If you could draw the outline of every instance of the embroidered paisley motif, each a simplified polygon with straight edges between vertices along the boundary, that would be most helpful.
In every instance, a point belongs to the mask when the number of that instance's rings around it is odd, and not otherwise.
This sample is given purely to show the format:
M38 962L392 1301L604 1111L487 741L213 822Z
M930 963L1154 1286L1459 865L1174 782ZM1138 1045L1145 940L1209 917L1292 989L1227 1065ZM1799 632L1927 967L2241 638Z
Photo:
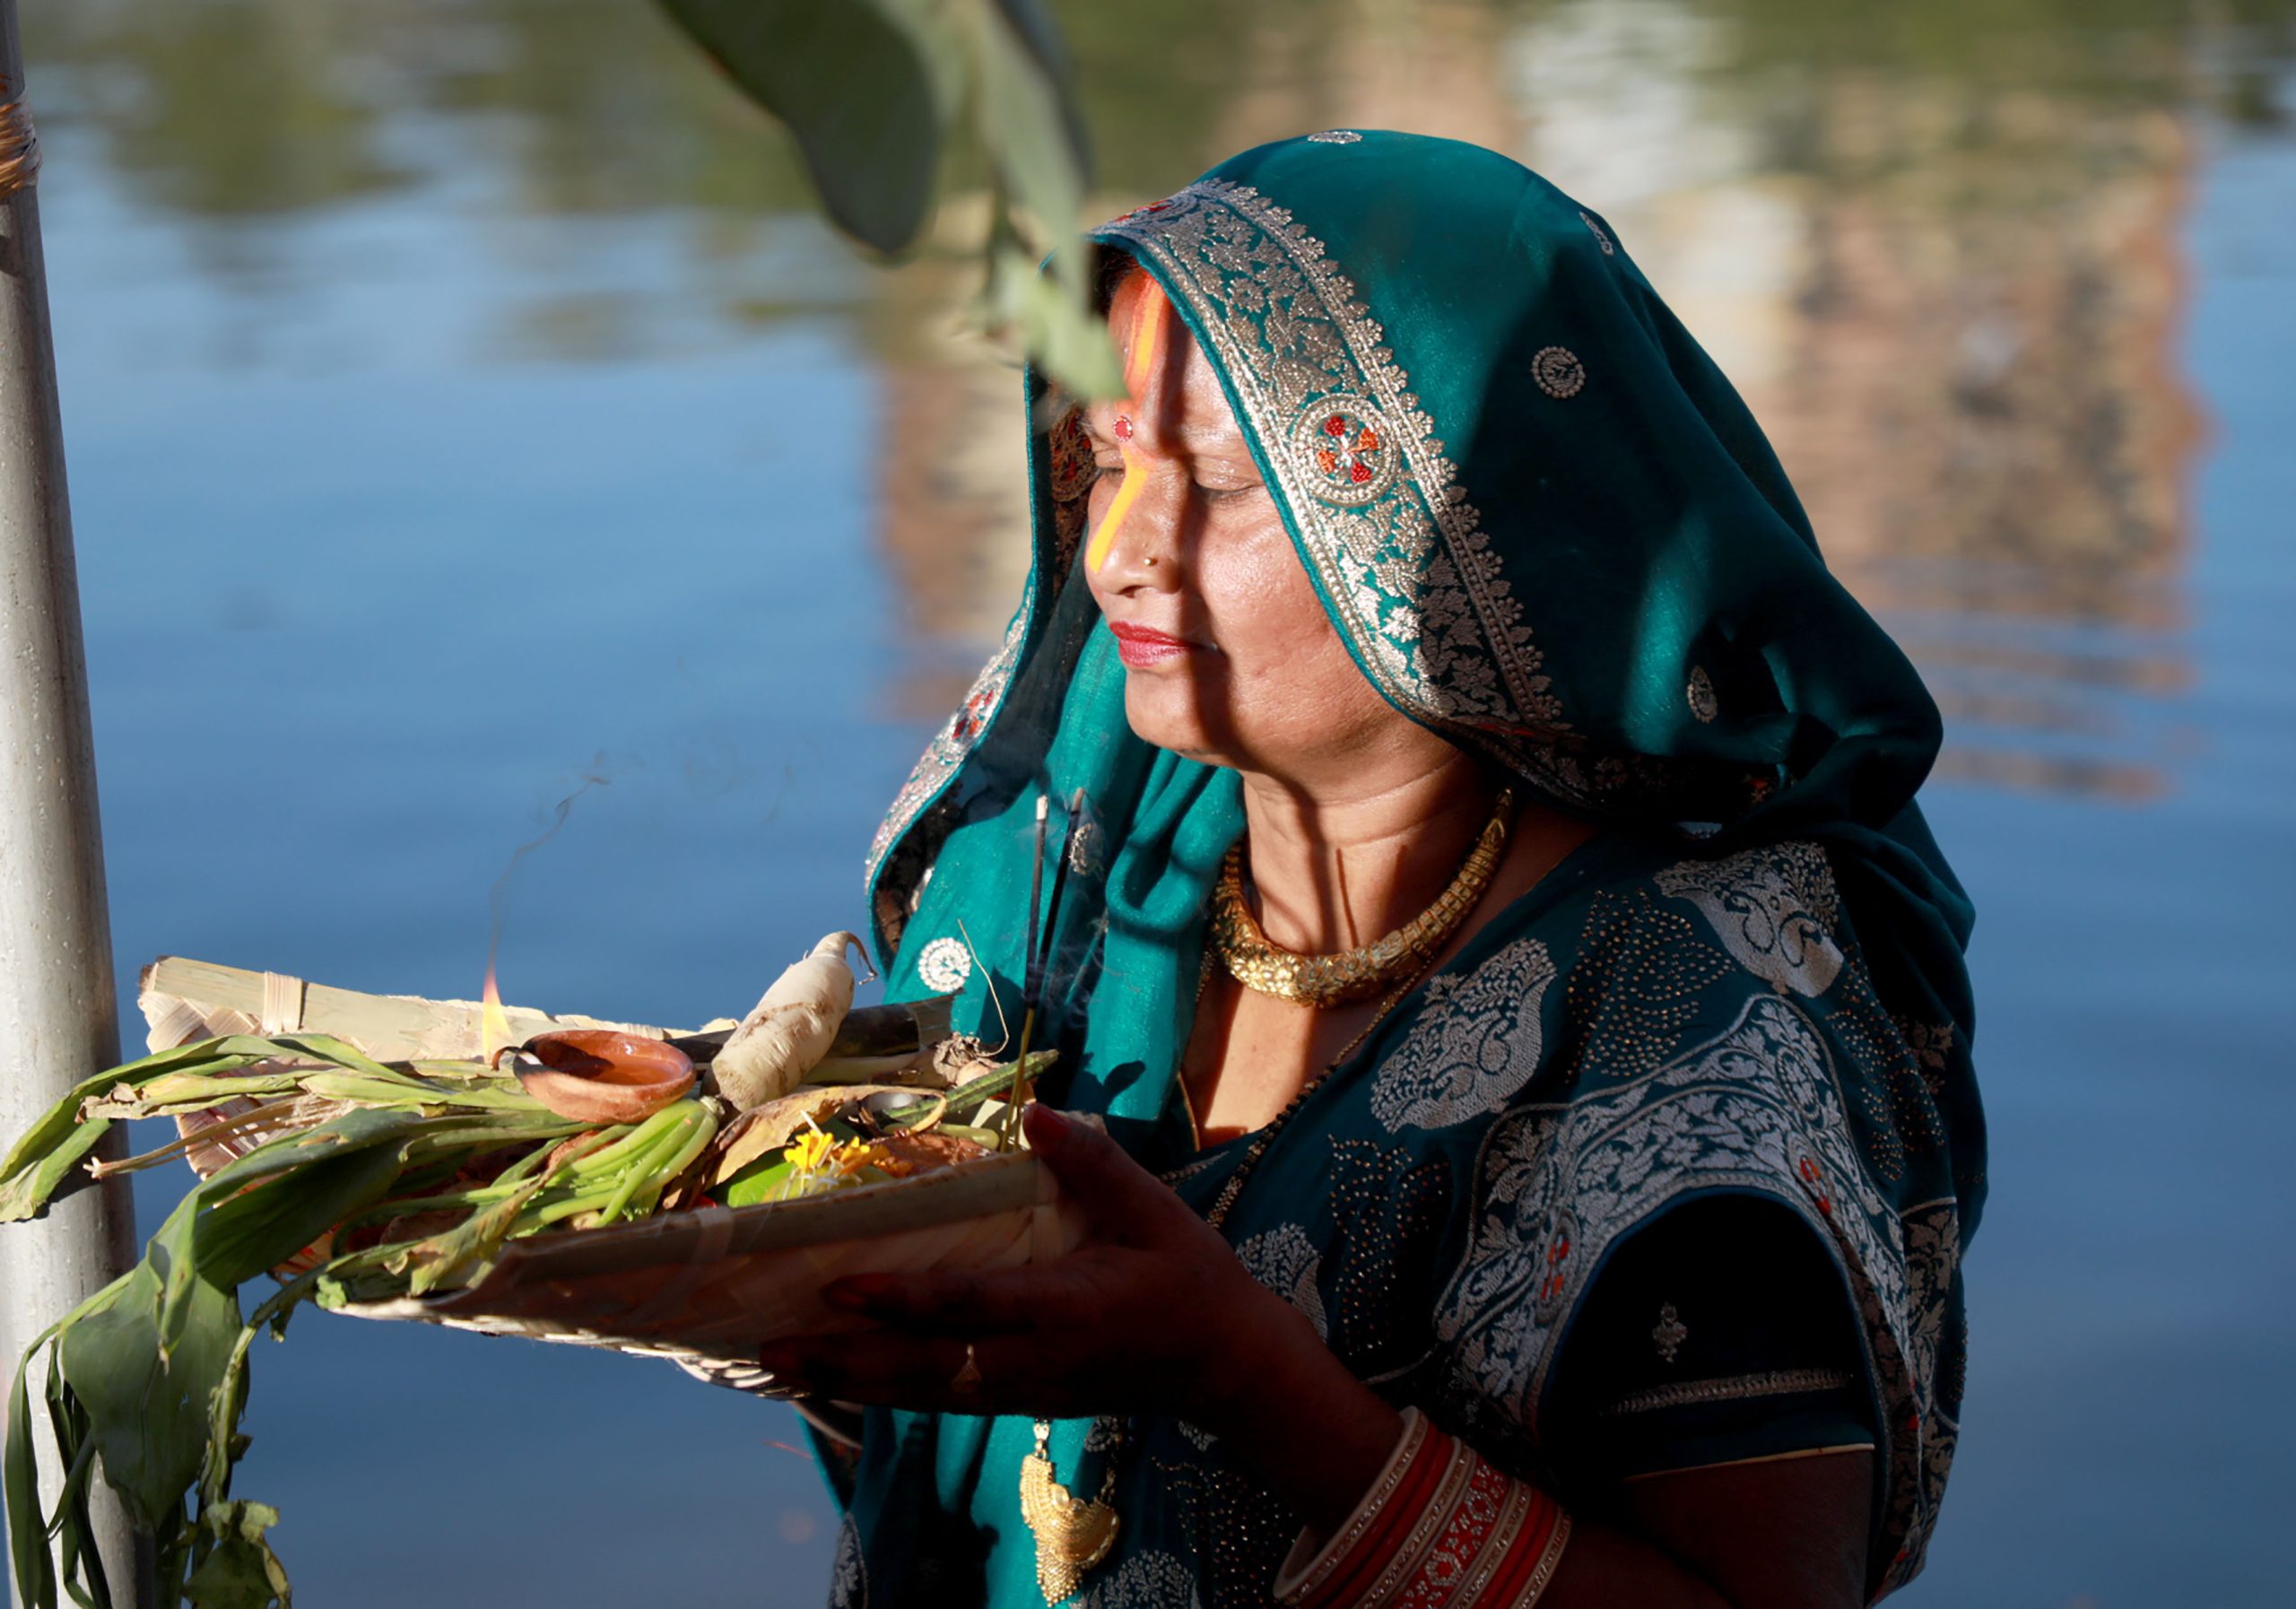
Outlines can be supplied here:
M1103 1580L1089 1587L1082 1600L1084 1609L1203 1609L1194 1571L1178 1555L1160 1551L1131 1554Z
M1283 1297L1308 1318L1319 1337L1327 1337L1328 1330L1319 1287L1320 1252L1298 1224L1285 1224L1243 1240L1235 1249L1238 1259L1257 1282Z
M1831 932L1838 922L1838 896L1822 851L1809 843L1791 843L1750 849L1713 862L1686 861L1657 874L1657 885L1666 894L1688 900L1701 912L1732 957L1748 970L1779 988L1808 997L1824 994L1842 970L1845 958Z
M1431 985L1429 1005L1402 1045L1379 1067L1371 1095L1371 1111L1391 1134L1408 1126L1433 1128L1500 1111L1537 1071L1544 1049L1541 1010L1545 992L1557 974L1546 945L1534 938L1513 942L1439 996Z

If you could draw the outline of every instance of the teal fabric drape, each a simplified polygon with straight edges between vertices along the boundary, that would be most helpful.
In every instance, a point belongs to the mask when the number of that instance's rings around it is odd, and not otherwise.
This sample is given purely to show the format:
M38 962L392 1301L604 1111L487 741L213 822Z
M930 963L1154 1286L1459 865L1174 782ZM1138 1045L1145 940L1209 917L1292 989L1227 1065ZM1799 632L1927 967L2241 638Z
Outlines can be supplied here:
M1918 1570L1952 1453L1961 1354L1959 1259L1982 1202L1983 1126L1967 1051L1972 1015L1961 956L1971 912L1912 802L1938 745L1938 716L1905 657L1829 574L1785 474L1734 390L1667 310L1601 218L1496 152L1408 135L1335 130L1239 154L1180 192L1094 231L1154 275L1216 369L1304 564L1360 670L1395 708L1606 830L1483 931L1313 1096L1272 1148L1225 1227L1248 1267L1305 1309L1356 1372L1520 1468L1570 1484L1545 1459L1538 1427L1559 1345L1613 1248L1678 1206L1722 1194L1777 1202L1822 1242L1858 1318L1885 1479L1874 1525L1877 1590ZM1122 667L1074 562L1091 467L1074 422L1030 379L1035 563L1004 645L895 803L871 855L870 890L881 966L897 996L958 991L960 1023L1001 1036L990 995L1018 1000L1034 809L1049 796L1070 869L1048 982L1048 1034L1064 1057L1056 1096L1091 1112L1191 1199L1209 1202L1239 1148L1187 1155L1171 1121L1213 875L1244 823L1234 777L1147 747L1125 726ZM1015 1492L1026 1422L873 1413L839 1552L839 1595L872 1602L1039 1602ZM1258 1602L1292 1525L1226 1450L1187 1425L1144 1422L1119 1458L1119 1549L1086 1586L1106 1603ZM1083 1422L1056 1427L1058 1477L1089 1491L1103 1457Z

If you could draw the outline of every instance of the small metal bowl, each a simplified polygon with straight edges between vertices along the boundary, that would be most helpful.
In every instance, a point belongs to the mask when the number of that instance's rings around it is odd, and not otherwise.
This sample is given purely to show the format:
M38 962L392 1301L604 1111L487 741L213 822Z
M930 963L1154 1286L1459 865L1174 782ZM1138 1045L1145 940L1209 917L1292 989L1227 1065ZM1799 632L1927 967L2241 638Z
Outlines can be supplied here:
M911 1126L910 1123L903 1121L920 1108L944 1102L944 1098L930 1092L906 1090L880 1090L849 1102L839 1109L838 1117L875 1137Z

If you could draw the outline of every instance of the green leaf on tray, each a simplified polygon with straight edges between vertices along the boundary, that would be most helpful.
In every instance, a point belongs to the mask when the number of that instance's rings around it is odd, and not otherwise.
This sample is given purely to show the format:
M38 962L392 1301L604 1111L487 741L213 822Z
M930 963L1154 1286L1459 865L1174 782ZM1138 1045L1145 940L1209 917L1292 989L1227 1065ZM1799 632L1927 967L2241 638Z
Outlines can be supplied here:
M0 1222L19 1222L35 1217L46 1206L71 1172L96 1149L110 1128L108 1121L97 1120L84 1123L62 1136L53 1148L35 1163L0 1184Z
M780 1199L794 1174L794 1165L778 1150L732 1177L717 1192L724 1205L738 1207L761 1205Z
M389 1147L370 1145L307 1166L294 1181L294 1188L249 1191L220 1202L196 1222L194 1238L199 1276L227 1290L281 1265L341 1223L383 1199L398 1178L398 1160Z
M422 1296L443 1283L493 1257L515 1222L544 1184L538 1178L500 1202L473 1214L452 1230L410 1247L394 1270L408 1272L408 1291L411 1295Z
M640 1123L595 1129L552 1116L501 1075L443 1065L422 1070L375 1062L340 1042L309 1035L280 1041L238 1035L153 1057L85 1082L13 1149L0 1202L35 1212L107 1128L100 1111L134 1117L202 1109L235 1093L271 1097L257 1120L311 1123L265 1140L197 1183L157 1230L138 1265L61 1320L19 1365L1 1459L18 1601L31 1609L54 1609L60 1591L89 1609L108 1609L110 1596L92 1542L90 1495L99 1475L118 1493L133 1523L154 1537L162 1600L203 1609L285 1609L291 1589L266 1536L276 1512L230 1499L230 1475L248 1442L240 1430L250 1343L264 1327L277 1335L297 1304L419 1295L464 1283L496 1255L508 1237L563 1223L650 1213L662 1191L698 1162L717 1133L717 1111L702 1100L680 1100ZM66 1474L52 1513L40 1512L30 1364L50 1336L45 1417ZM962 1116L1012 1084L1006 1068L930 1101L915 1118ZM791 1169L771 1153L721 1196L736 1205L778 1198ZM315 1263L242 1321L239 1287L321 1246ZM854 1129L834 1120L823 1126L842 1139Z

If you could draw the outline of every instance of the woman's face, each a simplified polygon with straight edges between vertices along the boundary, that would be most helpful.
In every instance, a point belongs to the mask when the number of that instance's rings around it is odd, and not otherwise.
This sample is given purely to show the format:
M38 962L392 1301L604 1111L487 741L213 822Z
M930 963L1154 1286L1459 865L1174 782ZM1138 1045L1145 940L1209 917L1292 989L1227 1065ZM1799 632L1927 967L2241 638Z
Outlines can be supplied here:
M1153 280L1135 272L1118 289L1109 317L1131 397L1089 407L1083 419L1100 470L1091 494L1083 561L1090 587L1118 640L1126 668L1127 722L1143 740L1198 760L1309 784L1343 770L1366 743L1418 728L1387 705L1357 668L1319 602L1212 368Z

